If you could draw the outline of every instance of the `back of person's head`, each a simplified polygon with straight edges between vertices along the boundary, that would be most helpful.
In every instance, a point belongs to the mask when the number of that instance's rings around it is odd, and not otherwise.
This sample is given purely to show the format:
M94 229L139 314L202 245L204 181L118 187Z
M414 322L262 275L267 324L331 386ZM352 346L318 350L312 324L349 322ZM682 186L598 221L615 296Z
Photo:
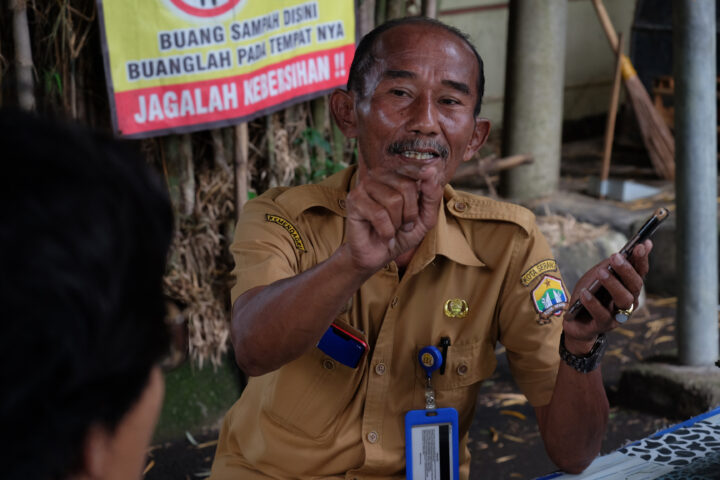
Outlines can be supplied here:
M0 429L3 439L0 474L3 479L54 479L66 477L82 468L84 443L90 428L99 427L112 432L142 395L150 375L167 348L168 336L164 321L165 308L162 292L162 277L172 230L172 215L163 184L136 155L119 142L70 126L64 126L26 114L0 110L0 306L2 313L0 341Z

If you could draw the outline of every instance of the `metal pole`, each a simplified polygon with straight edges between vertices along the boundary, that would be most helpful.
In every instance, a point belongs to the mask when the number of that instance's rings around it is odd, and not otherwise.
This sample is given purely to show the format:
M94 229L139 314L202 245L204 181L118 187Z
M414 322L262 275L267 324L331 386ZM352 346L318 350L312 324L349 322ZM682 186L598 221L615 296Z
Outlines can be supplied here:
M517 200L526 200L549 194L556 190L559 182L562 125L567 6L567 0L548 0L540 1L510 0L509 12L507 59L503 127L503 155L528 154L534 157L535 163L511 169L502 176L501 187L504 195Z
M718 359L718 282L717 129L716 92L716 39L715 0L674 0L672 5L673 13L673 63L675 83L675 123L677 166L676 188L677 192L677 270L679 274L677 315L679 358L681 364L690 366L711 365Z

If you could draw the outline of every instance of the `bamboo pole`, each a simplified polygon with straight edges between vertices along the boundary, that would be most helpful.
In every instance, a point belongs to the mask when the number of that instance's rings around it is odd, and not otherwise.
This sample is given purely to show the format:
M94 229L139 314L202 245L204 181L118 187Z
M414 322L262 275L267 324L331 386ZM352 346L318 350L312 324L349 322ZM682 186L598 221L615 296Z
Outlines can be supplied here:
M315 129L323 138L327 138L328 129L327 98L323 96L312 101L312 124ZM319 145L314 145L313 150L316 166L311 165L309 172L310 176L312 173L312 169L319 165L325 165L327 154L324 148Z
M220 129L214 129L210 131L213 145L214 161L215 166L221 169L225 174L230 174L230 168L228 164L223 141L223 137L222 133Z
M390 20L404 17L407 13L407 9L406 0L387 0L387 20Z
M181 208L180 179L178 162L179 154L179 138L175 135L170 135L163 138L161 145L160 152L164 173L171 205L173 209L174 217L176 225L180 218Z
M422 15L431 18L437 18L437 0L422 0Z
M236 222L242 210L242 209L248 198L248 163L249 146L248 123L241 123L235 127L235 214Z
M622 59L623 37L620 33L618 40L617 58L614 78L606 126L603 154L602 167L600 179L602 184L608 180L609 176L610 165L612 149L620 89L622 77ZM600 198L605 198L603 191L601 187Z
M379 25L385 22L387 18L387 0L376 0L375 11L375 25Z
M371 31L375 24L375 18L376 0L363 0L359 8L358 23L359 36L361 37Z
M288 128L288 141L294 144L299 140L298 146L299 152L299 160L298 165L300 168L296 169L296 175L297 181L301 184L308 183L310 173L312 168L311 164L309 147L308 142L302 140L302 134L308 127L306 110L309 106L308 101L288 107L286 111L286 128Z
M17 68L17 79L18 101L20 108L24 110L31 111L35 109L36 103L34 92L33 69L33 63L29 29L27 17L27 9L26 0L10 0L10 8L13 13L13 30L15 46L15 52Z
M195 196L196 190L193 158L192 149L192 138L190 134L184 134L180 136L179 156L180 164L180 189L182 202L181 203L181 213L186 216L192 215L195 205Z
M276 169L275 133L275 123L273 119L273 114L265 116L267 144L267 156L269 180L269 187L271 188L279 186L281 182L279 181Z

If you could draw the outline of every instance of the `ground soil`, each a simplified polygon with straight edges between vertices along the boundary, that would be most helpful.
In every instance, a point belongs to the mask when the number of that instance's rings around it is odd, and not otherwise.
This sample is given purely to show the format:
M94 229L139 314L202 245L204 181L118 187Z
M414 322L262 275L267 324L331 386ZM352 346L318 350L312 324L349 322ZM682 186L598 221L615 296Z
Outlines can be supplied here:
M483 385L478 401L475 421L470 433L472 454L471 477L479 479L530 479L556 471L555 467L546 456L539 434L533 409L523 398L516 397L517 389L511 378L503 355L501 353L497 370L493 377ZM649 297L644 308L637 312L626 325L608 334L608 349L602 365L604 383L611 405L610 417L601 452L605 454L675 423L677 419L669 419L652 413L626 408L617 388L623 365L672 353L675 347L674 332L675 298Z

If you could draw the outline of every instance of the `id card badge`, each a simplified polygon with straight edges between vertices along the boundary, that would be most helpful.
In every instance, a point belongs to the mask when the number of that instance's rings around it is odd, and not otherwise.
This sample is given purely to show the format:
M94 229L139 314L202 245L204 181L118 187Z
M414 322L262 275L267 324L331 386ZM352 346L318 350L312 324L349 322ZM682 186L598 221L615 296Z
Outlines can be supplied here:
M405 420L406 456L406 480L455 480L459 479L458 422L458 412L453 408L439 408L430 410L413 410L406 413Z
M419 364L426 371L425 410L410 410L405 417L406 459L406 480L459 480L459 457L458 446L459 442L458 413L454 408L436 408L435 395L431 380L433 372L440 368L444 362L443 357L439 349L433 346L427 346L420 350L418 357Z

